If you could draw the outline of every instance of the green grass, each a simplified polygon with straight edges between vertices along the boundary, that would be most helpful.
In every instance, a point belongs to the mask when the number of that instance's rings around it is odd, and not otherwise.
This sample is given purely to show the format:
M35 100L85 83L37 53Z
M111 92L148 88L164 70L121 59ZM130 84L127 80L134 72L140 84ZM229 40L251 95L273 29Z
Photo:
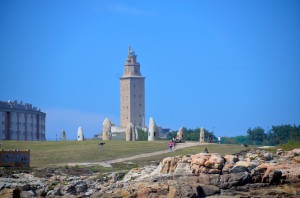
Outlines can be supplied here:
M283 144L276 146L276 149L279 149L280 148L286 151L288 151L292 150L296 148L300 148L300 141L290 141L288 143L284 144Z
M1 148L8 150L8 149L12 150L16 148L20 150L25 150L30 149L31 155L31 167L48 167L60 165L68 163L95 162L108 160L126 157L135 155L145 153L163 150L167 149L167 142L157 142L137 141L133 142L119 141L102 141L106 143L101 150L98 144L100 142L97 140L89 140L87 141L42 141L0 141L2 145Z
M34 168L53 167L60 166L62 167L69 163L98 162L103 161L127 157L144 153L149 153L167 149L167 141L153 141L155 142L141 141L130 142L122 141L102 141L106 143L102 149L98 146L99 140L89 140L85 141L41 141L0 141L2 148L6 150L10 149L12 150L16 148L23 150L31 149L31 161L30 166ZM210 153L216 152L222 155L235 153L245 149L239 145L231 145L233 144L223 145L213 144L211 145L207 145L191 147L160 155L134 160L135 163L140 164L146 164L150 161L159 161L165 157L189 154L194 154L202 152L206 147ZM126 169L131 167L122 163L120 164L113 164L114 168L95 167L96 170L111 171L114 169Z

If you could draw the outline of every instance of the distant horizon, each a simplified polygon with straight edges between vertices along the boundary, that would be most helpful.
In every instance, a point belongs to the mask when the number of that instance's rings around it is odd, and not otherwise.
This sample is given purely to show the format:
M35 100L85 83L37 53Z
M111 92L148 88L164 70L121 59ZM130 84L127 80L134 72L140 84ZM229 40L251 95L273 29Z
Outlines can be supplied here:
M78 126L82 126L86 138L102 131L102 123L107 116L116 126L120 125L120 76L122 76L129 46L135 51L142 75L146 77L145 82L145 124L152 116L158 126L178 131L180 127L194 128L201 127L213 132L217 136L229 136L246 135L247 129L259 126L267 131L274 125L291 124L300 125L300 36L300 1L295 0L285 1L278 0L254 1L192 1L188 3L176 2L153 2L105 0L101 1L92 0L88 1L69 0L61 1L25 1L0 1L0 42L1 100L16 100L31 103L46 113L46 139L56 140L56 135L65 130L69 139L76 139Z

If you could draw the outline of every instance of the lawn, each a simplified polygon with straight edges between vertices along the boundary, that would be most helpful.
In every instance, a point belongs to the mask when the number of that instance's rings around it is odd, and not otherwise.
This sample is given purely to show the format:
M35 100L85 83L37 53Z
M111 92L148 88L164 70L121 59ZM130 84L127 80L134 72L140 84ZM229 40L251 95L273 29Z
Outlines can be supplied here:
M89 140L85 141L16 141L0 141L1 147L5 150L12 150L16 148L20 150L25 150L30 149L31 155L31 160L30 167L47 167L56 166L68 163L95 162L108 160L125 157L131 156L139 154L163 150L167 149L167 143L163 141L156 142L138 141L133 142L119 141L101 141L106 143L101 150L98 144L100 140Z
M137 154L148 153L167 149L167 141L153 141L155 142L141 141L130 142L122 141L102 141L106 143L102 149L98 146L99 140L88 140L86 141L10 141L1 141L2 146L1 147L6 150L12 150L16 148L22 150L30 149L31 153L31 167L49 167L62 166L68 163L97 162L132 156ZM134 160L138 164L145 164L151 161L159 161L165 157L189 154L195 154L201 152L206 148L207 148L209 152L216 152L222 154L222 155L235 153L245 149L239 145L223 145L213 144L211 145L205 145L186 148L160 155Z

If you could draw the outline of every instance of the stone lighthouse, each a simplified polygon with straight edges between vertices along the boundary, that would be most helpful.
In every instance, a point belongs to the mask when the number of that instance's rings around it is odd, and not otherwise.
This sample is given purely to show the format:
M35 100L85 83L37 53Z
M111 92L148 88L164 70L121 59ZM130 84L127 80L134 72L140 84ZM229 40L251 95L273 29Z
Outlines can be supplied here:
M128 55L124 67L124 73L120 80L120 126L125 128L128 124L132 123L135 127L145 127L145 77L142 76L140 70L140 65L137 61L137 56L134 51L130 46L128 50Z

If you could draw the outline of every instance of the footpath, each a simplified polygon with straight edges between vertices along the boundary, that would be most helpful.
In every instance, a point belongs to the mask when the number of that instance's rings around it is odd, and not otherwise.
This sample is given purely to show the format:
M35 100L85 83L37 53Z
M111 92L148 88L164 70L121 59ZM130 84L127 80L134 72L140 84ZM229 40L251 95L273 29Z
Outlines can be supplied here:
M116 163L133 160L148 157L158 155L170 152L168 149L166 150L158 151L154 152L141 154L128 157L115 159L106 161L94 162L75 163L70 163L66 164L69 166L73 166L77 165L82 166L89 166L100 165L104 167L111 167L111 164ZM195 146L202 145L213 144L211 143L190 142L184 142L186 143L182 143L176 144L176 146L175 150L177 150L181 149Z

